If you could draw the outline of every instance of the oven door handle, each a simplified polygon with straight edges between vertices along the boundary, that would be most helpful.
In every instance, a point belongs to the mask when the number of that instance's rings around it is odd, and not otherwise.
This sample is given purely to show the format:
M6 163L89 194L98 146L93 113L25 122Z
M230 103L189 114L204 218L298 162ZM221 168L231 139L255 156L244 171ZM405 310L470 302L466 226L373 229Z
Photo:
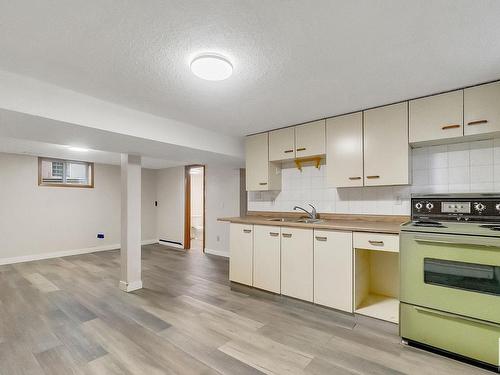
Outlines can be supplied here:
M430 235L423 237L417 236L414 238L416 242L434 244L432 243L439 244L459 246L467 246L471 245L476 246L489 247L500 248L500 240L497 238L493 238L475 237L473 236L465 238L462 236L459 238L447 236L434 236Z
M498 329L500 325L494 323L473 318L455 314L444 312L417 306L413 307L419 312L425 314L439 316L456 320L461 320L473 323L482 325L486 325L494 327Z

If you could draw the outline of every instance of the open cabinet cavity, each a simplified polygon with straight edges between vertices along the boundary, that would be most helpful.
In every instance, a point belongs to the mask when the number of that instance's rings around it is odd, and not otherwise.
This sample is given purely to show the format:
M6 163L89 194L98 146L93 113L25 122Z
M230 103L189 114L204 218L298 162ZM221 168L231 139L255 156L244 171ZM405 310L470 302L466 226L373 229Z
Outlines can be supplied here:
M395 252L360 249L355 249L355 313L368 316L395 323L399 323L399 253Z

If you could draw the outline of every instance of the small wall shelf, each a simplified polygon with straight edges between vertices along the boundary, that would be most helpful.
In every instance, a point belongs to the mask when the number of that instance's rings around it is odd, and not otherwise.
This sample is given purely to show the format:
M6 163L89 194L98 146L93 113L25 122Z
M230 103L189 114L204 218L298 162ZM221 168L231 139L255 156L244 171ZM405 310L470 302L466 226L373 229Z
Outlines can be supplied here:
M320 168L322 157L320 156L316 156L318 157L312 157L296 159L294 160L297 168L301 171L302 171L302 165L303 163L314 162L317 169L321 169Z

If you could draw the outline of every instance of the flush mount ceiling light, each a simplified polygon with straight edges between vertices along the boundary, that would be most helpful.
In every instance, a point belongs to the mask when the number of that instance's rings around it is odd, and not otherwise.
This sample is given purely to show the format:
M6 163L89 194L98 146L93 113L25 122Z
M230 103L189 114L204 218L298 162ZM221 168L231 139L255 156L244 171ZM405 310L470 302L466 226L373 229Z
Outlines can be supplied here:
M81 147L67 146L70 151L81 152L88 152L89 150L89 149Z
M233 71L233 67L231 63L225 58L219 55L215 54L205 54L197 57L192 61L190 66L193 73L200 78L207 80L213 81L217 81L224 80L230 77Z

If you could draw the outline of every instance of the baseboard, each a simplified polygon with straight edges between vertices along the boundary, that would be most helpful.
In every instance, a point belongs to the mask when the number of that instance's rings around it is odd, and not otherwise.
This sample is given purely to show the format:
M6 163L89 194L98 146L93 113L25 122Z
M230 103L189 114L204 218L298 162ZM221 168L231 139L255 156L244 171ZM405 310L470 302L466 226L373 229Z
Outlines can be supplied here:
M143 240L141 241L141 245L159 244L159 240L157 239L150 239L148 240Z
M114 244L78 249L62 251L29 255L16 257L6 258L0 258L0 265L4 265L11 264L34 261L48 259L70 256L104 251L115 250L119 250L121 246L118 242L118 244ZM142 240L141 243L143 245L154 244L158 243L158 239Z
M229 258L229 253L227 252L222 251L218 250L211 249L205 248L205 253L208 254L219 256L227 258Z

